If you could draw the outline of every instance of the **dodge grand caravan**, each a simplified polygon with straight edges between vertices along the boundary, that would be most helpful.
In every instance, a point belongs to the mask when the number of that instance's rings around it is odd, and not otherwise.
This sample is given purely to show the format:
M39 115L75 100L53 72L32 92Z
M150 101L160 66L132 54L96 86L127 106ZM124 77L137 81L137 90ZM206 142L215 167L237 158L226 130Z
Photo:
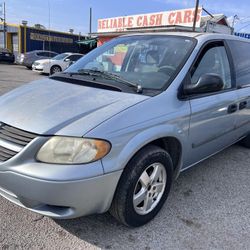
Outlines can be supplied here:
M250 147L250 43L233 36L217 34L182 33L155 33L125 36L115 39L94 50L62 73L56 74L49 78L33 82L6 94L0 98L0 194L16 204L43 215L59 219L66 219L108 211L123 224L131 226L140 226L151 220L159 211L167 198L173 181L179 173L214 154L239 141L243 146Z

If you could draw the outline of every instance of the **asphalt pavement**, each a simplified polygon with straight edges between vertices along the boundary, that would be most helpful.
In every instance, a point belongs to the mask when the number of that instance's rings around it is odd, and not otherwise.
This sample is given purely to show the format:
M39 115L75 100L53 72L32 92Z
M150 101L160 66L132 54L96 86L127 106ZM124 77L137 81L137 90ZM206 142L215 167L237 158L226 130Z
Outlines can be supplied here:
M122 226L107 213L102 215L94 215L72 220L54 220L39 215L19 207L0 197L0 249L142 249L146 250L155 249L215 249L250 250L250 150L238 145L234 145L213 157L184 172L173 185L169 198L157 217L150 223L140 228L133 229ZM45 77L20 66L0 64L0 91L1 95L27 82Z

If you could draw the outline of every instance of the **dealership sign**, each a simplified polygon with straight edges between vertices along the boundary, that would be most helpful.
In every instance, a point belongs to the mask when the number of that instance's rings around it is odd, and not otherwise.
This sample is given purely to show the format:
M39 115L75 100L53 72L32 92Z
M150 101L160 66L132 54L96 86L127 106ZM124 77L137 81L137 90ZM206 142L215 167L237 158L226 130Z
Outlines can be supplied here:
M166 26L171 26L175 25L188 27L192 27L193 25L195 13L195 9L185 9L181 10L176 10L172 11L162 12L147 14L128 16L121 17L117 17L105 19L98 19L98 32L109 32L124 31L135 28L155 27ZM201 17L202 8L199 8L198 11L196 23L196 27L200 27Z
M234 35L237 36L248 39L250 39L250 34L248 33L243 33L235 32Z
M73 43L73 39L71 38L60 37L48 35L37 33L30 33L30 38L31 40L42 41L52 42L63 43L67 43L71 44Z

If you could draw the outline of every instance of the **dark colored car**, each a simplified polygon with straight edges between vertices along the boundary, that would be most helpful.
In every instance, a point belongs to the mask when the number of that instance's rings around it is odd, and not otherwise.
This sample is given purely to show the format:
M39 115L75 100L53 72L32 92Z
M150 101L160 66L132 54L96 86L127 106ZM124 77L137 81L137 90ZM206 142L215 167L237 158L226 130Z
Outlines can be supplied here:
M0 62L5 62L14 63L15 61L15 57L13 53L7 49L3 48L0 48Z
M55 57L58 53L50 51L40 50L33 50L35 51L28 52L24 54L19 55L17 59L17 63L18 63L25 66L30 69L32 68L32 65L35 61L43 59L47 59Z

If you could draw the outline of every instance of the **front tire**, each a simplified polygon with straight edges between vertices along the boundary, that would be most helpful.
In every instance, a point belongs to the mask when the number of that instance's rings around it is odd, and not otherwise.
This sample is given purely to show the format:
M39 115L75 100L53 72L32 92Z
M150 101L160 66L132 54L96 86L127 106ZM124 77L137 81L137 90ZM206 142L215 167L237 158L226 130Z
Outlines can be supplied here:
M119 221L127 226L136 227L144 225L155 217L160 210L168 196L172 182L173 176L173 166L171 158L167 152L159 147L150 144L138 152L130 161L125 168L118 185L110 210L110 213Z
M240 142L241 145L247 148L250 148L250 135L247 136L242 140Z
M62 70L60 66L55 65L51 67L50 74L53 75L53 74L61 72Z

